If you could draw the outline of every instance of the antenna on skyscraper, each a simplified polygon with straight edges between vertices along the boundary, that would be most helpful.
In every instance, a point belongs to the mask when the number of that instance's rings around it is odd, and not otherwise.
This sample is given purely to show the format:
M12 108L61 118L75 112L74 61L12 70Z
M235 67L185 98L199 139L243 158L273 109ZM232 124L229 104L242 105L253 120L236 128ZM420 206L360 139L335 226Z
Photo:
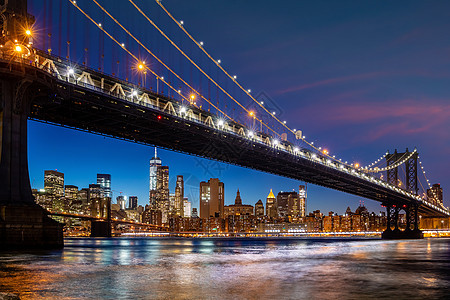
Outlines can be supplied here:
M157 155L157 147L155 147L155 156L154 156L156 159Z

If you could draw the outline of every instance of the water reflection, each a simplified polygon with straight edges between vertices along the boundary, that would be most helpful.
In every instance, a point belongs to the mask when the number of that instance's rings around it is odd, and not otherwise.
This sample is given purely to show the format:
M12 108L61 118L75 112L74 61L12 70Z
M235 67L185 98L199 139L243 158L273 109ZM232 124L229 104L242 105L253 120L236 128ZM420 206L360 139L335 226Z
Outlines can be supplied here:
M16 252L0 253L0 291L18 293L22 299L145 299L149 298L170 299L212 298L223 299L249 298L274 299L282 298L311 299L333 298L342 299L398 298L403 299L444 298L450 294L450 239L391 241L372 240L310 239L172 239L118 238L112 239L67 239L65 250L22 253Z

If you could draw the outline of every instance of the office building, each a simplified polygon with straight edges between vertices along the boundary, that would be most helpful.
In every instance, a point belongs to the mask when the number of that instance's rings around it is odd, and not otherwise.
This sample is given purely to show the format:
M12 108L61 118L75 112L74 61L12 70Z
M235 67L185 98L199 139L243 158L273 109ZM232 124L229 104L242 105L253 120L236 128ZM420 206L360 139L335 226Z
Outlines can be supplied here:
M102 197L107 197L112 198L111 185L111 175L109 174L97 174L97 184L99 184L102 190L101 198Z
M440 185L439 183L432 185L431 189L427 189L427 196L428 200L432 202L435 205L443 206L443 190Z
M242 199L241 199L239 190L238 188L237 193L235 200L235 204L233 205L224 206L224 218L226 218L231 215L253 215L253 206L249 205L242 204Z
M266 216L268 216L270 218L277 218L278 214L277 210L277 206L276 199L273 193L272 189L271 189L269 194L266 199Z
M184 183L183 176L178 174L177 178L175 190L175 204L174 206L175 210L175 214L182 217L184 216Z
M130 196L129 199L129 204L128 208L133 210L137 209L138 205L138 197L136 196Z
M264 217L265 213L264 215L264 205L261 199L255 204L255 215L257 218L261 218Z
M120 209L125 210L126 208L126 203L127 197L122 195L121 195L117 197L116 198L118 206L119 204Z
M188 201L188 198L184 198L183 201L184 217L190 218L192 214L191 211L192 210L191 207L191 202Z
M220 182L218 178L212 178L207 182L200 182L200 218L211 218L209 217L224 218L224 183Z
M157 148L155 147L155 155L150 161L150 165L149 172L150 170L149 184L149 188L150 194L149 192L150 202L151 206L153 202L154 205L156 200L154 199L155 193L152 195L151 191L156 191L157 185L157 168L162 164L161 160L157 155Z
M307 206L306 207L307 201L307 195L306 186L304 185L300 185L299 188L299 192L298 196L299 196L300 213L300 217L304 217L306 216L306 212Z

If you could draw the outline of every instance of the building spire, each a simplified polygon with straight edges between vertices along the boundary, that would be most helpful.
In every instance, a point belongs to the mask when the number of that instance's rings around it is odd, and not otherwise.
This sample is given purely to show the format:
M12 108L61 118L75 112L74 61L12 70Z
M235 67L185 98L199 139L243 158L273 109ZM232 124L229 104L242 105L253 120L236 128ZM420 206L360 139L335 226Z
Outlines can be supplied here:
M157 158L157 147L155 147L155 156L153 157Z

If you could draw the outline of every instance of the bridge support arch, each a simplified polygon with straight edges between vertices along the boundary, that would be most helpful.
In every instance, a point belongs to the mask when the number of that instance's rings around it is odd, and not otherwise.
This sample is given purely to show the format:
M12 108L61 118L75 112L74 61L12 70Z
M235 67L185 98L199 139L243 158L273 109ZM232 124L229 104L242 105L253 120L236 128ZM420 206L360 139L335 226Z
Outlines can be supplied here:
M416 204L401 205L393 204L383 204L386 208L386 212L387 222L386 230L382 234L382 239L419 239L423 238L423 233L419 228L418 205ZM399 227L399 215L402 210L405 212L406 227L403 231Z

